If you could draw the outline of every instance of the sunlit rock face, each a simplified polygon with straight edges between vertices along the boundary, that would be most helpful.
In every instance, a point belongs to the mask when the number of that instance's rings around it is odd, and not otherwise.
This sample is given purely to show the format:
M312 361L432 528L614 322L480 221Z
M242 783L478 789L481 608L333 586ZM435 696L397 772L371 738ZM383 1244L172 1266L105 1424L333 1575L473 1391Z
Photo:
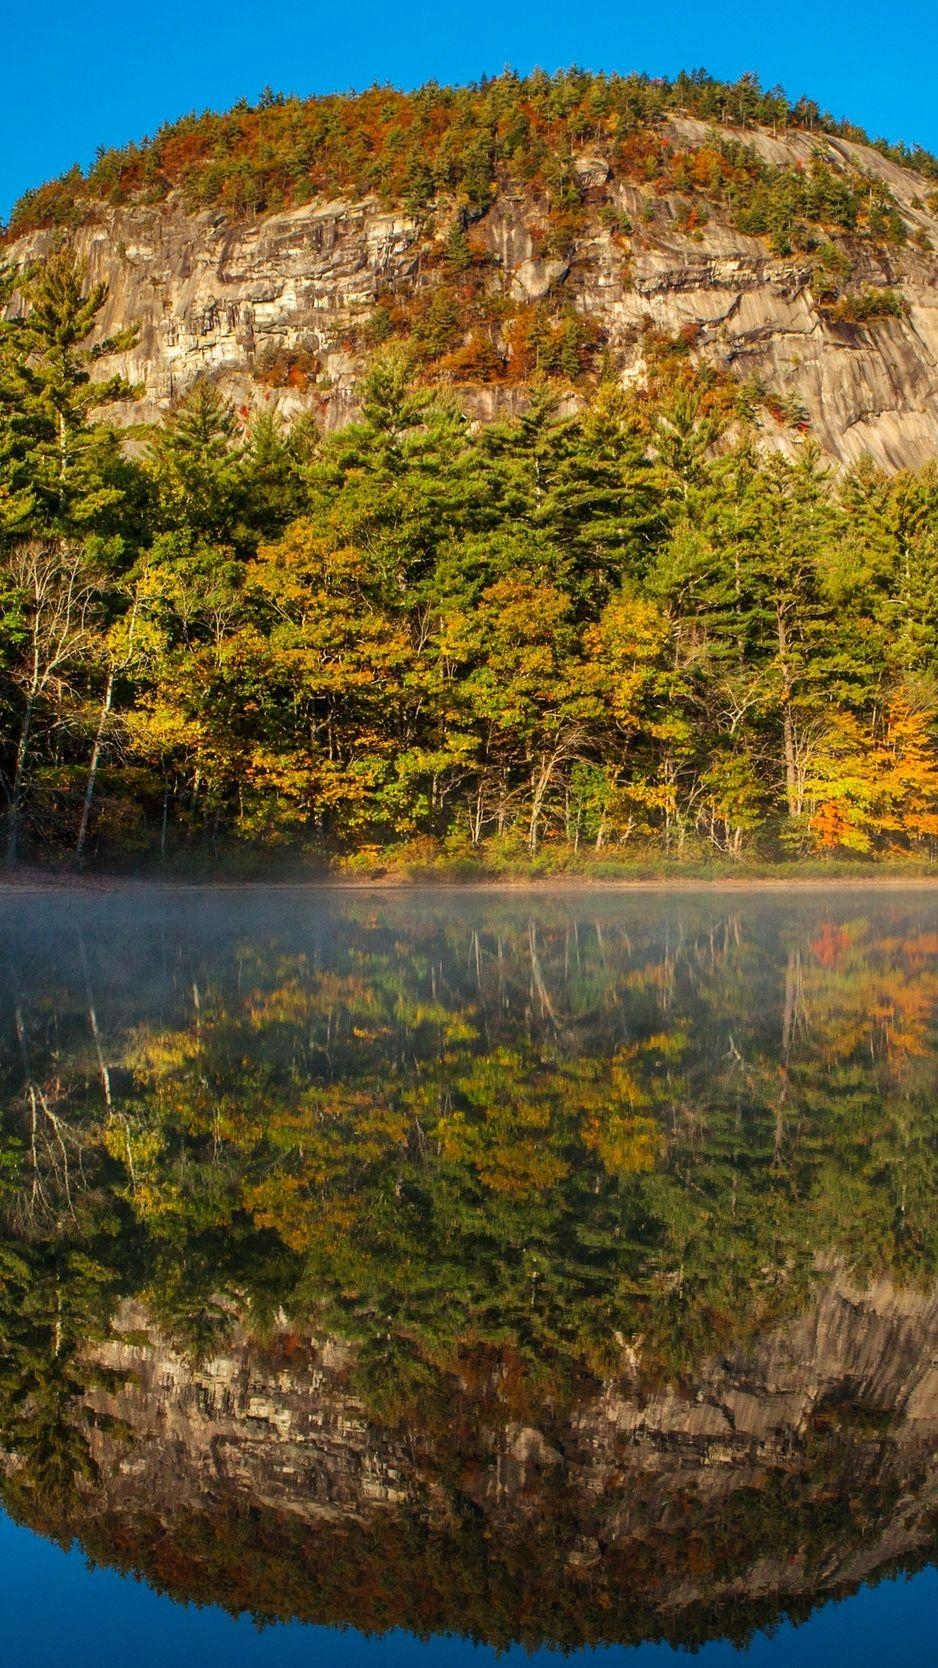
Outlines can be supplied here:
M601 327L611 364L627 382L642 377L649 330L692 340L694 352L744 381L755 378L789 409L796 408L825 451L844 462L869 454L889 469L917 465L938 451L938 328L938 218L926 182L874 150L826 135L725 129L774 165L810 165L813 156L885 182L901 213L910 239L900 248L879 247L859 237L845 239L853 265L851 287L895 288L906 302L906 315L859 325L837 322L818 305L815 255L773 256L765 239L741 234L717 206L697 231L681 229L679 197L649 198L638 185L612 177L604 158L583 154L574 165L593 209L569 259L544 259L537 250L544 203L506 188L472 233L491 260L490 287L527 304L553 295ZM133 320L140 325L139 341L121 368L147 391L141 403L115 413L120 420L152 420L200 376L211 376L237 404L272 404L290 414L310 408L331 428L353 416L362 364L361 326L381 296L412 294L426 283L441 230L428 232L402 212L383 212L375 202L322 202L238 224L212 213L190 214L172 197L158 206L90 210L74 239L95 279L107 279L111 296L98 324L104 335ZM469 383L459 389L469 410L484 420L524 399L519 386ZM291 353L301 355L316 373L279 387L263 379L264 367ZM701 121L673 116L663 130L679 146L706 145L711 130ZM36 231L10 247L14 263L43 257L58 234ZM768 424L768 443L790 448L799 429ZM609 229L616 214L629 235Z

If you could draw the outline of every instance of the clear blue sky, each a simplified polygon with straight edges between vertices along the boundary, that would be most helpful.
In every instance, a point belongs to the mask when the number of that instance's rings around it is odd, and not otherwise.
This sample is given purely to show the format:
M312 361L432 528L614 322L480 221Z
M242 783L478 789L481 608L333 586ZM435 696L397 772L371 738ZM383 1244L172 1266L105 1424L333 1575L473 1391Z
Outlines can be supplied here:
M665 74L700 65L727 79L754 68L768 85L780 82L794 95L804 92L876 133L938 149L938 5L935 0L906 0L902 6L870 0L789 0L784 4L737 0L619 0L619 4L558 0L333 0L327 4L230 0L223 6L200 6L189 0L163 0L157 5L105 0L85 8L70 0L44 0L35 9L21 0L6 0L0 25L0 218L23 190L92 157L98 144L121 144L190 109L225 108L242 95L252 101L265 84L302 95L386 81L409 87L428 79L460 82L510 65L519 70L568 66Z

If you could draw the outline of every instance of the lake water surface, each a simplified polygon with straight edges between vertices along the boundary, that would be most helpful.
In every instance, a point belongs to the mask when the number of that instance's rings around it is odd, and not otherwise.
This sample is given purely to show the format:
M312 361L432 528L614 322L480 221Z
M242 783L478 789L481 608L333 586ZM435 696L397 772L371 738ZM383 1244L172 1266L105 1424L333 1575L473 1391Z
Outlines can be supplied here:
M449 1665L556 1651L656 1665L694 1648L705 1664L931 1663L938 1578L938 898L909 892L667 894L144 890L6 894L0 906L0 1533L2 1661L89 1667L133 1649L135 1667L219 1658L229 1665Z

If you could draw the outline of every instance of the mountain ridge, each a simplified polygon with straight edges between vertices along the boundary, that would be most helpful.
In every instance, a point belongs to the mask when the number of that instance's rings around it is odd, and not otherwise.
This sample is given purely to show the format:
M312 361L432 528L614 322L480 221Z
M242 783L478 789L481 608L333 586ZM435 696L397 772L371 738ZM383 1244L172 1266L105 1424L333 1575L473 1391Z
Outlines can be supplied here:
M210 378L237 406L272 406L290 418L311 410L328 429L355 417L359 381L371 348L389 339L401 340L423 380L453 388L472 416L483 420L524 407L532 381L547 378L571 407L602 377L640 383L664 342L751 390L768 445L790 451L801 433L812 432L828 456L848 465L868 453L889 470L916 466L938 453L938 163L926 153L863 143L854 130L744 78L735 88L691 77L667 84L570 74L561 78L501 78L475 89L376 90L357 99L271 102L220 117L186 118L145 146L104 154L86 179L67 175L56 197L36 193L12 216L7 260L26 267L67 238L110 294L99 323L102 336L138 322L140 338L119 369L147 392L142 403L113 410L119 423L154 420L201 378ZM466 114L489 110L473 139Z

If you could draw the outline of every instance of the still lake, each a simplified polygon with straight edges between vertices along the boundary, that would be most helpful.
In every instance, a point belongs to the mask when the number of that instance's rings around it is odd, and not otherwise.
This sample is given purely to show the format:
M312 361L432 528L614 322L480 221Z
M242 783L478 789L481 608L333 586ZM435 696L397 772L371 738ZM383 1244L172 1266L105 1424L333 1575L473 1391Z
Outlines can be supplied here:
M231 1668L451 1666L566 1652L583 1661L664 1664L693 1649L704 1664L932 1663L938 1575L938 894L922 891L660 893L124 889L6 893L0 904L0 1559L0 1659L91 1668L133 1648L135 1668L220 1658Z

